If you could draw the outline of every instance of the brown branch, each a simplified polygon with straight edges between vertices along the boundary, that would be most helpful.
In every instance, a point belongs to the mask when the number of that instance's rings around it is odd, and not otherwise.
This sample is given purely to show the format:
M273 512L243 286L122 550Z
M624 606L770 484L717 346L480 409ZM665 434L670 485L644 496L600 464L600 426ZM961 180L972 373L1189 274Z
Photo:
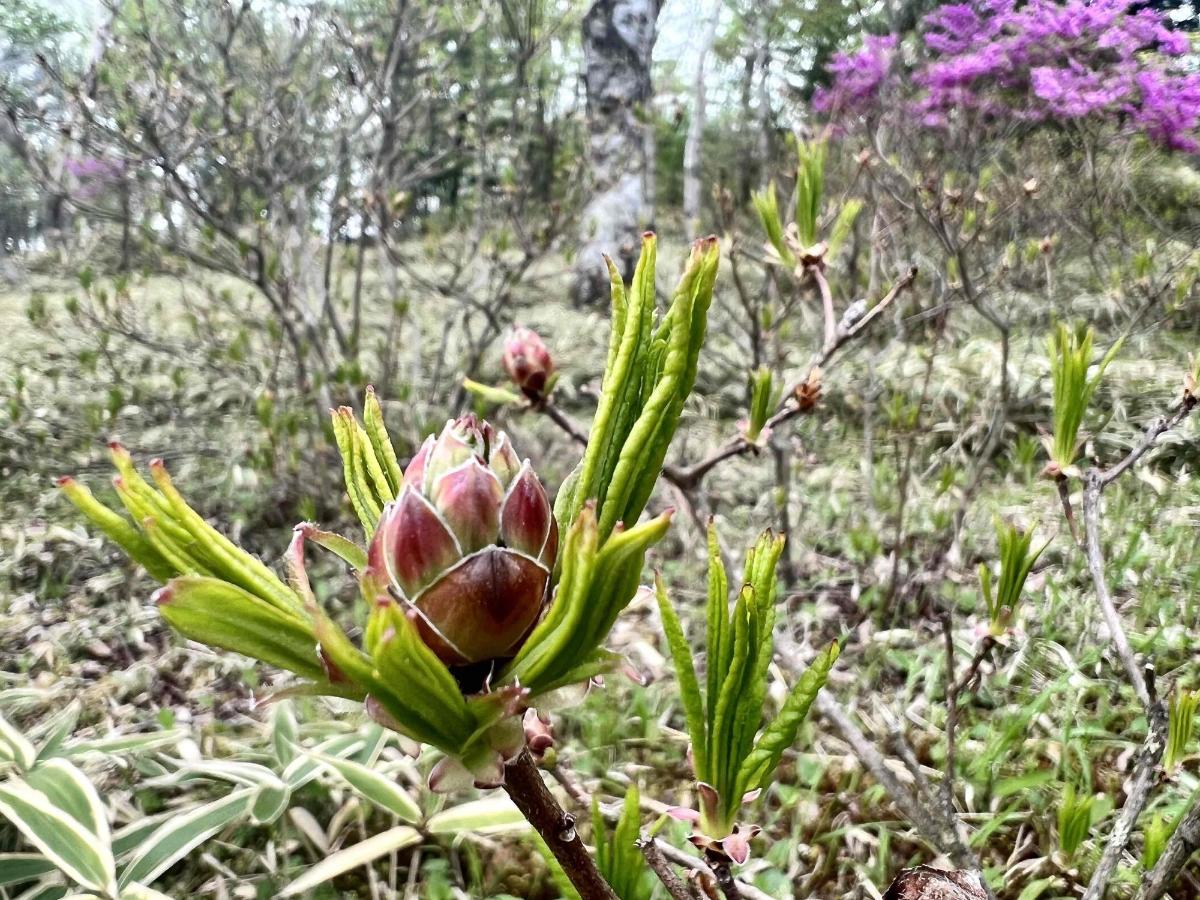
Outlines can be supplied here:
M1086 559L1099 604L1117 654L1138 699L1144 709L1150 711L1151 697L1140 667L1135 658L1107 583L1104 559L1100 539L1100 500L1104 485L1104 473L1094 469L1086 473L1083 500L1083 514L1086 542Z
M574 817L564 811L545 784L538 768L527 750L523 751L505 767L505 791L524 816L544 840L583 900L618 900L617 896L602 876L577 833Z
M656 840L643 834L636 843L647 863L673 900L699 900L699 895L694 888L678 876L670 866Z
M588 436L582 427L569 418L565 413L554 404L550 398L546 397L539 403L534 405L534 409L543 413L557 425L571 438L585 448L588 443Z
M912 265L903 276L894 283L886 295L874 306L851 328L838 331L834 341L823 346L810 361L805 378L794 385L788 392L783 407L768 420L765 427L772 428L789 420L804 410L794 399L796 392L807 384L816 370L824 367L841 348L863 334L872 323L907 289L914 283L918 273L917 267Z
M1179 425L1192 411L1197 403L1197 397L1188 391L1174 413L1169 416L1159 417L1147 428L1140 443L1122 460L1100 474L1100 488L1106 487L1132 466L1151 449L1163 434Z
M727 900L743 900L737 880L733 877L730 864L725 860L711 863L711 868L719 889Z
M837 319L833 304L832 293L828 281L825 277L822 268L822 264L818 263L808 268L809 274L817 284L822 303L824 323L824 331L823 348L832 346L837 341Z
M1075 513L1070 498L1070 490L1068 478L1060 472L1055 478L1057 490L1071 535L1077 546L1080 542Z
M1150 704L1148 708L1148 732L1137 761L1131 785L1119 818L1105 846L1099 862L1081 900L1102 900L1109 882L1127 845L1138 818L1158 780L1158 763L1164 752L1168 727L1168 715L1163 705L1154 695L1152 672L1143 683L1148 685Z
M895 282L885 296L850 329L835 329L831 339L828 334L821 348L810 360L804 379L792 386L786 394L784 405L764 424L764 431L773 428L795 417L808 408L795 401L796 393L809 384L816 371L823 367L845 345L863 334L873 321L895 301L915 281L918 271L915 265ZM758 450L758 445L739 434L732 437L698 462L687 466L668 466L664 468L664 476L684 490L695 489L711 469L728 459Z

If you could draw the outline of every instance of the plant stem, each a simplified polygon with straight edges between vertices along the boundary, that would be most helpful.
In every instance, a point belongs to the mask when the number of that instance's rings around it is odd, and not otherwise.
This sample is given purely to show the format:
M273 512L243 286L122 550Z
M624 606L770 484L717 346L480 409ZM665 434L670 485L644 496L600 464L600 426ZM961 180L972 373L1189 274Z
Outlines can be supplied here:
M618 900L617 896L601 874L576 831L574 817L564 810L544 783L540 771L527 750L523 751L505 767L505 791L524 816L543 839L583 900Z
M695 900L699 896L694 889L674 872L655 840L643 834L637 842L637 846L645 859L647 864L663 885L673 900Z
M1100 607L1117 654L1125 669L1128 678L1140 703L1146 711L1150 710L1152 702L1142 671L1136 660L1107 584L1104 560L1100 540L1100 500L1104 482L1100 473L1092 470L1087 473L1083 499L1083 513L1086 542L1086 559Z
M1150 705L1147 709L1148 732L1136 765L1131 785L1121 812L1084 894L1082 900L1101 900L1124 852L1137 821L1158 781L1158 765L1165 748L1168 725L1167 711L1154 695L1153 680L1146 679L1150 694Z

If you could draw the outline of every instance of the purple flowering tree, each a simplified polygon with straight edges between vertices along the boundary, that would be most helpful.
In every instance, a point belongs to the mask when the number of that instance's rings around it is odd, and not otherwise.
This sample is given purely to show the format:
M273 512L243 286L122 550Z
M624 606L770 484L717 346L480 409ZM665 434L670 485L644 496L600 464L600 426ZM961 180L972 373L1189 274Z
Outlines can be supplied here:
M1200 149L1195 136L1200 122L1200 74L1186 62L1191 43L1184 34L1170 29L1164 15L1151 8L1136 9L1126 0L1037 0L1019 5L1015 0L978 0L942 6L926 16L912 47L902 54L896 36L868 37L858 51L837 55L831 64L832 83L813 98L816 108L840 120L900 113L938 130L964 124L974 128L991 123L1054 123L1097 119L1139 133L1167 148L1190 151Z

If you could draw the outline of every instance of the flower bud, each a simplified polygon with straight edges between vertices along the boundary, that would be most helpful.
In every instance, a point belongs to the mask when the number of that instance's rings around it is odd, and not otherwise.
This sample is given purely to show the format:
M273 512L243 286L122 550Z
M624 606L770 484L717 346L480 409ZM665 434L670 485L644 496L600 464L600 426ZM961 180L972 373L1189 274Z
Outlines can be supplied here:
M545 603L559 537L548 497L528 461L520 463L506 435L469 415L448 423L437 438L430 437L406 469L399 498L386 507L369 550L366 583L386 584L392 596L403 603L422 638L447 665L464 665L513 655L538 619Z
M544 394L550 379L554 372L554 362L545 344L539 335L531 329L521 326L515 328L505 343L502 364L507 375L520 390L532 399L538 399Z

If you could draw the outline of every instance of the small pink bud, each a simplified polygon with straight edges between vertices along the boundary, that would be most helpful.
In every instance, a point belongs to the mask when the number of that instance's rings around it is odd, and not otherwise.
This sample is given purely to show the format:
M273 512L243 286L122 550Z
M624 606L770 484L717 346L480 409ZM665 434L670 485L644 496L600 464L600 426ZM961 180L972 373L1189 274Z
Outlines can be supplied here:
M504 344L502 364L507 375L520 390L532 399L538 399L543 396L548 382L555 369L553 360L545 344L539 335L531 329L518 325Z

